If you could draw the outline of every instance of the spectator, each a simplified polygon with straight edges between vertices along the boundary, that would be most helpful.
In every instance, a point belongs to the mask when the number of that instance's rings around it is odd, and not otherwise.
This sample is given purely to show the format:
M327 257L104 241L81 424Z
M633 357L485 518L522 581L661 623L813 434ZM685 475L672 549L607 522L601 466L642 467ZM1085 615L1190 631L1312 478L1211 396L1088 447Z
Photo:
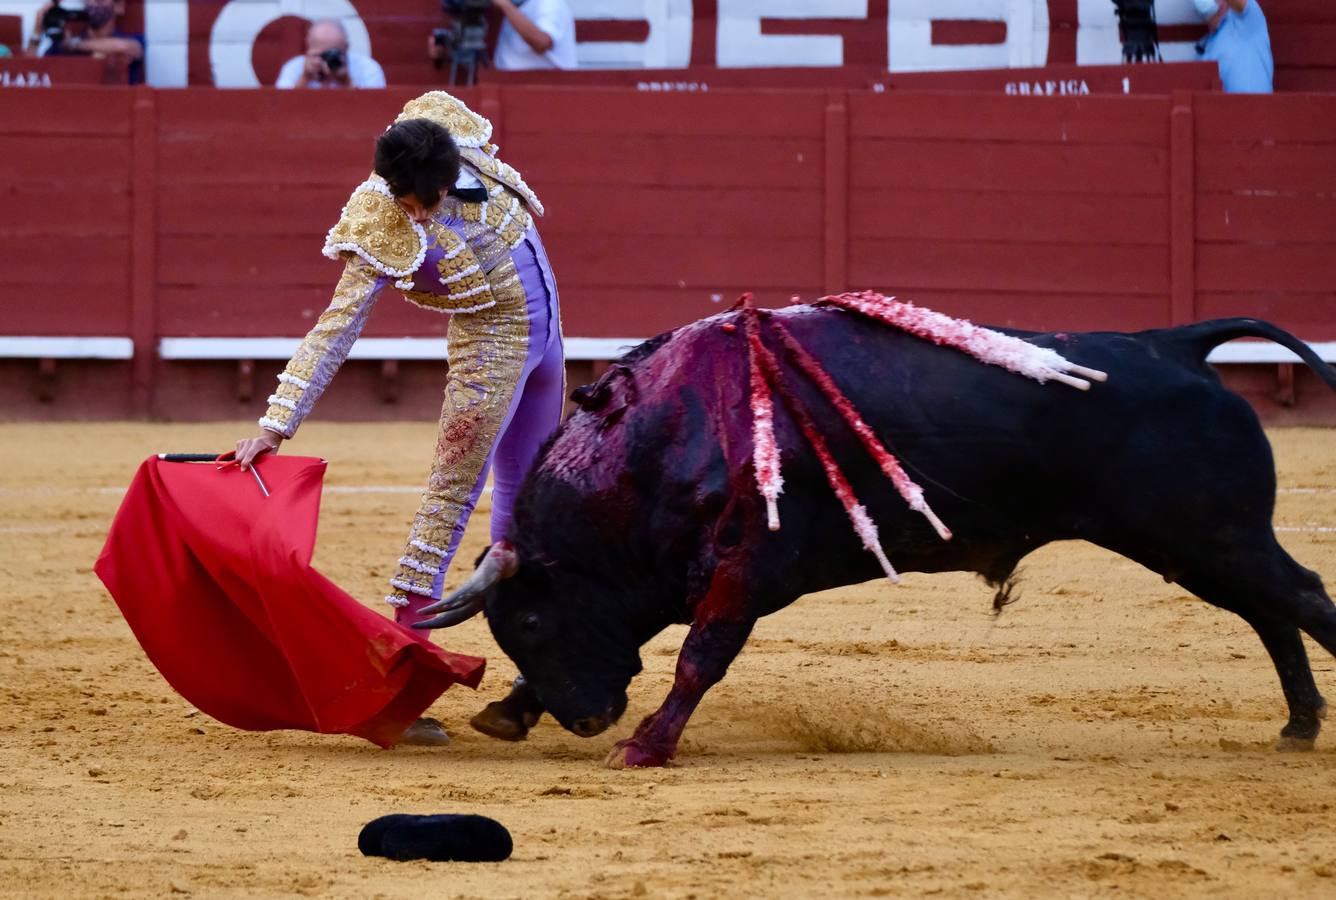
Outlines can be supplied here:
M497 69L514 70L553 69L573 69L577 67L574 15L566 0L489 0L504 15L498 38L493 62ZM429 57L434 60L443 59L448 53L447 49L429 41Z
M1208 34L1197 46L1201 59L1217 62L1225 92L1269 93L1273 91L1274 66L1266 18L1256 0L1194 0L1198 13L1207 20Z
M307 54L289 59L281 69L275 84L276 88L384 88L387 83L382 68L374 59L349 50L349 39L343 25L337 19L324 19L313 22L306 35Z
M35 26L29 45L29 53L36 56L44 36L50 38L50 42L41 56L89 55L106 58L111 69L117 71L124 69L126 82L131 85L143 84L144 78L145 40L143 34L126 32L119 29L117 19L126 12L124 0L85 0L83 17L67 20L55 34L46 33L46 21L48 14L60 4L50 2L38 9Z

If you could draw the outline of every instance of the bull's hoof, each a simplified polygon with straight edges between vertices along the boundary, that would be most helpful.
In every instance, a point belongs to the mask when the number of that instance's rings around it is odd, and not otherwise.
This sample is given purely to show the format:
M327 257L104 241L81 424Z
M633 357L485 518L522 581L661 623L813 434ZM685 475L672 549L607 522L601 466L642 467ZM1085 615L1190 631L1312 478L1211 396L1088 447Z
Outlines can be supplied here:
M515 710L503 700L490 703L481 711L470 719L470 725L476 730L490 737L506 741L520 741L525 739L531 726L536 723L538 717Z
M617 742L607 756L604 763L606 767L614 769L641 767L665 767L671 758L671 753L645 748L633 738Z
M1315 746L1315 739L1289 736L1281 736L1275 745L1274 749L1278 752L1308 752L1314 750Z

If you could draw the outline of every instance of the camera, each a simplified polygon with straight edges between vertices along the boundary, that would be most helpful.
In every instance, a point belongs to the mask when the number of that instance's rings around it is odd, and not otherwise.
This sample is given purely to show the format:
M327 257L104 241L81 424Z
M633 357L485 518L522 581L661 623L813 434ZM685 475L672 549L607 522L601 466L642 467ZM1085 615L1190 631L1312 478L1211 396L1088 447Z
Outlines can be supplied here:
M57 1L43 16L41 28L45 36L54 43L58 43L63 40L66 23L85 23L89 21L89 15L87 9L70 9L62 8Z
M346 65L346 58L342 50L335 48L331 48L321 52L320 57L328 68L331 74L336 73Z
M433 29L432 35L433 45L444 49L450 60L450 69L448 81L452 85L458 82L462 71L462 84L469 85L475 84L477 67L488 63L487 41L488 29L486 14L491 5L491 0L441 0L442 11L452 19L450 27ZM437 59L436 64L439 69L443 60Z
M471 14L478 15L484 14L491 4L489 0L441 0L442 11L453 18L464 18Z
M1155 12L1154 0L1112 0L1119 21L1124 63L1162 61L1159 48L1158 29Z

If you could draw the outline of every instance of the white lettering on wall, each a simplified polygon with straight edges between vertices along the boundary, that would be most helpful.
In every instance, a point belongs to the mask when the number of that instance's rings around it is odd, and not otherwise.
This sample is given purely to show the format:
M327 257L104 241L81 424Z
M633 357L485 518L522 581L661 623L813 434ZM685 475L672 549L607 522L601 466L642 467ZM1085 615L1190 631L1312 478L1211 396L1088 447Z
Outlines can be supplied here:
M571 0L570 4L577 20L646 20L649 24L649 35L644 42L593 41L581 43L576 47L580 67L597 68L678 68L689 66L692 44L693 0Z
M1047 63L1050 25L1047 0L889 0L887 68L896 72L1041 66ZM311 19L336 16L346 24L353 50L371 55L371 38L356 5L373 15L379 7L367 0L233 0L190 3L186 0L143 0L147 78L153 86L184 86L188 80L192 15L198 32L219 9L206 48L216 86L257 86L251 62L254 40L267 24L286 14ZM848 62L842 39L836 35L761 34L761 20L843 18L863 22L867 28L882 28L884 23L867 20L868 0L718 0L716 28L716 58L700 60L706 66L838 66ZM644 41L586 41L577 49L582 68L676 68L690 65L697 3L692 0L568 0L579 20L645 20L650 26ZM1116 64L1122 59L1113 0L1079 0L1076 58L1079 64ZM980 19L1007 23L1005 43L958 46L932 44L932 21L947 19ZM1155 0L1160 26L1201 23L1190 0ZM20 16L25 44L44 0L0 0L0 15ZM1161 43L1165 61L1195 60L1192 41Z
M52 88L52 81L49 73L32 71L26 73L3 71L0 75L0 88Z
M1028 81L1015 81L1006 83L1004 89L1005 94L1015 96L1064 96L1087 95L1091 93L1088 83L1083 79L1058 79L1060 80Z
M701 93L710 91L708 83L695 81L689 82L641 81L636 83L636 90L644 92L670 92Z
M189 0L152 0L145 8L145 69L151 83L158 87L185 87L188 83L189 35Z
M251 62L253 43L265 26L284 16L296 16L312 20L336 17L342 22L348 34L350 51L372 56L369 33L352 3L347 0L230 0L219 13L210 36L209 55L214 84L218 87L259 87L260 83Z
M46 4L46 0L0 0L0 16L19 16L21 20L21 35L22 45L26 46L30 36L36 24L36 12ZM21 52L21 47L10 47L11 52L17 55Z
M893 72L906 72L1041 66L1046 63L1048 54L1049 24L1047 0L891 0L888 21L888 67ZM933 45L932 40L932 20L979 20L1005 22L1006 38L1004 43L975 45ZM1105 0L1106 5L1113 10L1112 2Z
M836 35L762 35L761 18L805 19L816 18L867 19L867 0L824 0L819 6L807 0L718 0L716 63L721 67L786 66L843 66L843 39Z

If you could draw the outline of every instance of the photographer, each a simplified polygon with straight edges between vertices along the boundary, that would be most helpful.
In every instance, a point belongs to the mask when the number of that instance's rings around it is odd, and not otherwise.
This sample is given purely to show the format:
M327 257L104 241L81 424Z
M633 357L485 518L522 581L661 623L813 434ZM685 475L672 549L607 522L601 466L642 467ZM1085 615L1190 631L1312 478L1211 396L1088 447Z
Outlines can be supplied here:
M306 35L307 54L289 59L282 67L275 83L276 88L383 88L387 85L382 67L373 59L349 50L349 39L343 26L337 19L324 19L312 23Z
M124 70L126 83L134 86L144 82L145 39L142 34L120 31L116 21L125 11L124 0L87 0L82 9L68 9L55 2L43 6L37 11L36 25L28 46L28 55L55 56L88 55L107 58L110 67L117 71ZM48 42L44 51L39 53L43 40Z
M1217 62L1222 84L1226 92L1258 93L1273 93L1274 65L1266 18L1256 0L1194 0L1197 11L1207 21L1208 35L1196 46L1202 60Z
M577 68L575 24L574 14L565 0L482 0L499 10L504 17L496 44L494 64L497 69L512 70L551 69L572 69ZM428 39L428 55L435 62L449 57L449 50L438 41ZM442 3L448 11L457 16L461 8L468 8L467 0Z

